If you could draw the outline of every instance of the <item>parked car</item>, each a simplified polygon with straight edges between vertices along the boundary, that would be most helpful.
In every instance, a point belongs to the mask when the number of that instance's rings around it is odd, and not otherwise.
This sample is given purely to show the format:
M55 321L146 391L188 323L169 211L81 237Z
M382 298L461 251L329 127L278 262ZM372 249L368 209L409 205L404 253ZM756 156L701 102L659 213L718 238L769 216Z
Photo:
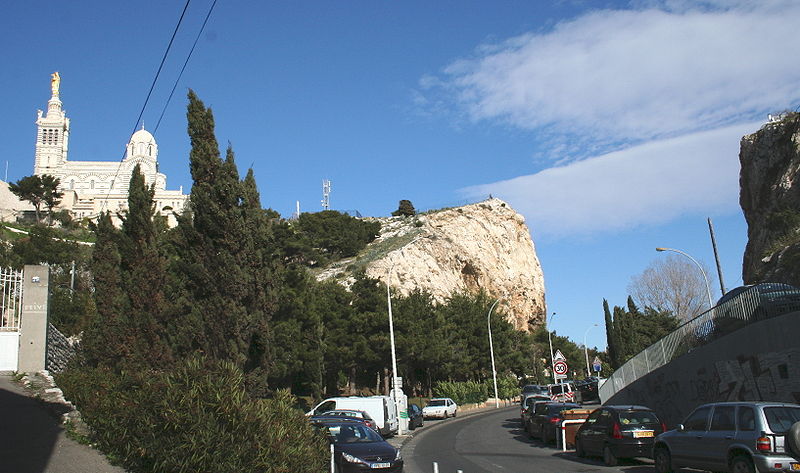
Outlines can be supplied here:
M611 405L602 407L592 412L576 433L575 442L576 454L580 457L591 455L601 455L606 465L615 467L618 458L651 457L655 437L666 430L665 425L651 409L643 406L631 405L619 406Z
M530 395L526 397L521 405L520 420L524 427L530 417L530 416L533 411L533 407L536 402L552 402L548 396L542 395Z
M375 431L367 427L357 420L343 418L339 419L316 420L312 421L314 426L325 433L334 447L334 462L338 473L354 473L367 471L378 472L398 473L403 471L403 460L399 450L388 443Z
M435 417L444 419L451 416L456 417L458 408L457 404L450 398L432 398L423 409L424 418L431 418Z
M318 415L333 410L361 410L367 412L375 421L378 426L380 433L385 436L393 435L397 433L399 425L397 410L394 401L387 396L371 396L367 397L351 396L349 397L335 397L325 399L305 415L309 416Z
M564 382L556 384L551 384L547 386L548 390L548 394L553 401L564 402L575 402L575 388L572 382Z
M407 409L409 421L409 429L413 430L418 427L422 427L424 423L424 416L422 408L415 404L412 403L408 405Z
M660 473L669 473L678 468L685 467L723 472L750 473L800 471L800 451L790 451L789 444L800 444L798 428L791 427L800 421L800 405L774 402L722 402L701 405L692 412L677 429L663 433L656 438L653 451L656 471Z
M548 402L536 404L535 408L526 426L526 430L531 437L538 438L547 443L556 439L556 428L559 422L563 419L562 412L566 410L581 408L580 404L571 403Z
M800 289L787 284L770 282L753 285L745 285L733 289L720 298L717 302L713 321L709 321L702 326L701 339L708 340L730 333L748 324L748 319L761 320L800 310Z
M366 411L357 410L338 409L340 410L333 410L325 412L315 417L342 417L360 419L368 426L377 431L380 430L376 422Z

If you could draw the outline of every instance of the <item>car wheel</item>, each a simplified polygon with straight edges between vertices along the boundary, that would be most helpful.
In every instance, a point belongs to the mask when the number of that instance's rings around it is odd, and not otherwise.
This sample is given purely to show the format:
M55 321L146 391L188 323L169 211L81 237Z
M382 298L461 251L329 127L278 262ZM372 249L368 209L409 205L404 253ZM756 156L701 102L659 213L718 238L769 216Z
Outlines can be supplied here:
M790 451L796 457L800 457L800 421L794 423L787 432L785 437Z
M754 465L752 461L749 457L742 455L738 455L733 458L731 462L731 466L730 471L733 473L757 473L755 469Z
M453 413L453 414L454 419L457 415L457 408Z
M576 455L581 458L582 458L586 457L586 453L582 444L582 443L579 438L575 438Z
M603 450L603 459L604 463L608 466L616 466L618 462L617 457L613 453L609 447L610 446L605 446Z
M673 470L671 462L671 456L667 448L663 447L657 447L654 451L654 455L655 469L657 473L673 473Z

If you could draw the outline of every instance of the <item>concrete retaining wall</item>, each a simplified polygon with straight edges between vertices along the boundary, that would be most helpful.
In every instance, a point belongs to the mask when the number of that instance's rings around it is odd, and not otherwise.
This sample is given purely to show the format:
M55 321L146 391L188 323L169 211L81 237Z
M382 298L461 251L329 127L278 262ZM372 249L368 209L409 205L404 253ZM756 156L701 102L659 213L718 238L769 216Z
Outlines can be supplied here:
M800 311L752 324L684 355L632 383L609 399L605 404L640 404L654 409L670 428L681 422L697 406L706 402L749 400L762 400L800 403Z

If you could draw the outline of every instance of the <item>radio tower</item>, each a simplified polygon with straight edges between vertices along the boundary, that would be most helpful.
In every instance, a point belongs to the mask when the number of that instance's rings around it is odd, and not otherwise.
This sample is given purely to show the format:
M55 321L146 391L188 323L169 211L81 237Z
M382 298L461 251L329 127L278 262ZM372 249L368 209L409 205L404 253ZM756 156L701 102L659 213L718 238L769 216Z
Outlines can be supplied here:
M330 209L329 200L331 189L331 184L330 180L325 179L327 180L323 180L323 198L321 202L323 211Z

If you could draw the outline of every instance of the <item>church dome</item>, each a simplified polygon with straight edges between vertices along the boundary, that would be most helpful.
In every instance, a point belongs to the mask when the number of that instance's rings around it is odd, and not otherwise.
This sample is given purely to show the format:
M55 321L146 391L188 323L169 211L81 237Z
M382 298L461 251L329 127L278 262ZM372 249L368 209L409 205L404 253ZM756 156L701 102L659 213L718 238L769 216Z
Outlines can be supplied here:
M127 146L127 150L125 160L136 158L142 158L155 161L157 159L158 149L156 142L152 134L142 127L142 128L133 134Z
M152 134L143 128L134 133L131 138L130 143L136 143L155 144L155 140Z

